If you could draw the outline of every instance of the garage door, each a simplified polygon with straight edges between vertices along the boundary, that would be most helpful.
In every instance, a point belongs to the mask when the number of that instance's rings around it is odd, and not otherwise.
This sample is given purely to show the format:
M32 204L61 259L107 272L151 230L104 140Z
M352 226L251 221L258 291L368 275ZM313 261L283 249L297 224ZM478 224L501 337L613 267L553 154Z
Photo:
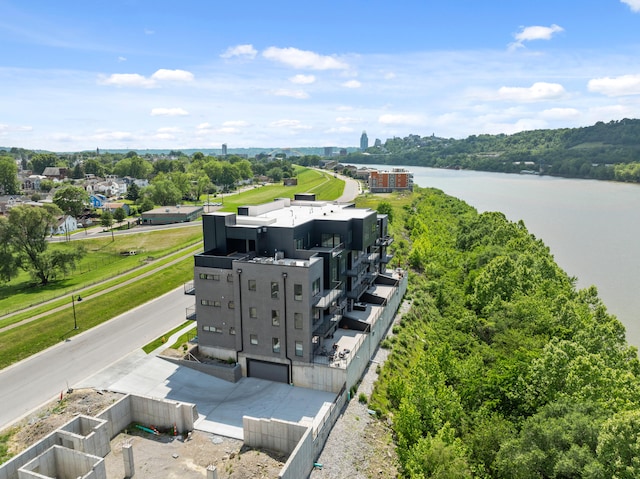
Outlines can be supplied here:
M247 359L247 377L253 377L277 382L288 383L288 365L284 364L268 362L250 359Z

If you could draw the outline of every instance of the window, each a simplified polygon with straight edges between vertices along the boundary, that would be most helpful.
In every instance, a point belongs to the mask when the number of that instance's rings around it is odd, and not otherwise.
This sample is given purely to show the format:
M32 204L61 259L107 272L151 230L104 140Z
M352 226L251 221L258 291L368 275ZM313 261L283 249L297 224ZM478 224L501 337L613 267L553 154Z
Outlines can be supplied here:
M312 296L314 296L320 293L320 278L318 278L312 282Z
M272 299L276 299L278 298L279 288L279 283L277 282L271 282L271 297Z
M211 332L220 334L223 332L222 329L215 326L205 326L207 325L203 326L203 331Z
M236 334L236 330L235 327L230 327L229 329L229 333L230 335L234 335Z
M257 312L257 308L255 307L250 307L249 310L249 314L250 318L256 319L258 317Z
M248 282L248 289L251 291L256 291L256 280L254 279L249 279Z
M296 312L295 314L294 312L294 325L295 329L302 329L303 327L303 317L302 313L300 313Z
M273 337L275 338L272 338L272 351L275 353L280 353L280 340L281 339Z
M228 304L228 309L234 309L235 307L235 305L234 301L229 301Z
M250 334L250 343L253 345L258 345L258 336L255 334Z
M214 300L201 299L201 305L212 306L216 307L220 307L220 301Z
M220 275L218 274L214 274L200 273L199 277L200 279L211 280L220 280Z
M293 241L295 241L295 249L301 250L304 249L303 239L301 238L297 238Z
M303 346L303 342L301 341L295 341L295 355L301 357L304 355Z
M303 297L303 288L302 284L294 284L294 299L298 301L302 301Z
M280 326L280 323L279 310L272 310L272 325L275 326Z
M227 282L233 282L233 274L227 274Z
M320 309L318 308L314 308L313 311L313 319L314 325L320 318Z

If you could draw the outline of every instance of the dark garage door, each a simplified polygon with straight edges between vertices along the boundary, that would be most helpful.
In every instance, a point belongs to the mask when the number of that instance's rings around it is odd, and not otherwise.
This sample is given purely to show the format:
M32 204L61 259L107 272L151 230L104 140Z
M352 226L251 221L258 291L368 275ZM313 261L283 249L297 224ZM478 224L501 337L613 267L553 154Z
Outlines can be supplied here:
M277 382L288 383L288 365L284 364L274 363L251 359L247 359L247 377L253 377Z

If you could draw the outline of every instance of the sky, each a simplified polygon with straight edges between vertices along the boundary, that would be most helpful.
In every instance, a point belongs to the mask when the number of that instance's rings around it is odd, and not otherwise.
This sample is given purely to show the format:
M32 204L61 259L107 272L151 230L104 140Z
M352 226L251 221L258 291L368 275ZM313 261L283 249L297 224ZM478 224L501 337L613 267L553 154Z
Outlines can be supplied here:
M578 127L627 118L640 118L640 0L445 0L377 0L239 1L215 0L0 0L0 146L63 152L102 149L195 149L244 148L347 147L358 146L361 133L366 131L370 141L414 135L463 138L476 134L510 134L527 130Z

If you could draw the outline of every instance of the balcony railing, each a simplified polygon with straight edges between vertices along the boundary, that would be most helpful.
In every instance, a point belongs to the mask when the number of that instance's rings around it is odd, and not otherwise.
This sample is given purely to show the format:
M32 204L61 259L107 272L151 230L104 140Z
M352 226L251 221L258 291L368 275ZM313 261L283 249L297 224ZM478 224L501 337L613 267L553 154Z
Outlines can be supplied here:
M190 306L186 308L186 319L189 320L196 320L196 309L195 304L194 306Z

